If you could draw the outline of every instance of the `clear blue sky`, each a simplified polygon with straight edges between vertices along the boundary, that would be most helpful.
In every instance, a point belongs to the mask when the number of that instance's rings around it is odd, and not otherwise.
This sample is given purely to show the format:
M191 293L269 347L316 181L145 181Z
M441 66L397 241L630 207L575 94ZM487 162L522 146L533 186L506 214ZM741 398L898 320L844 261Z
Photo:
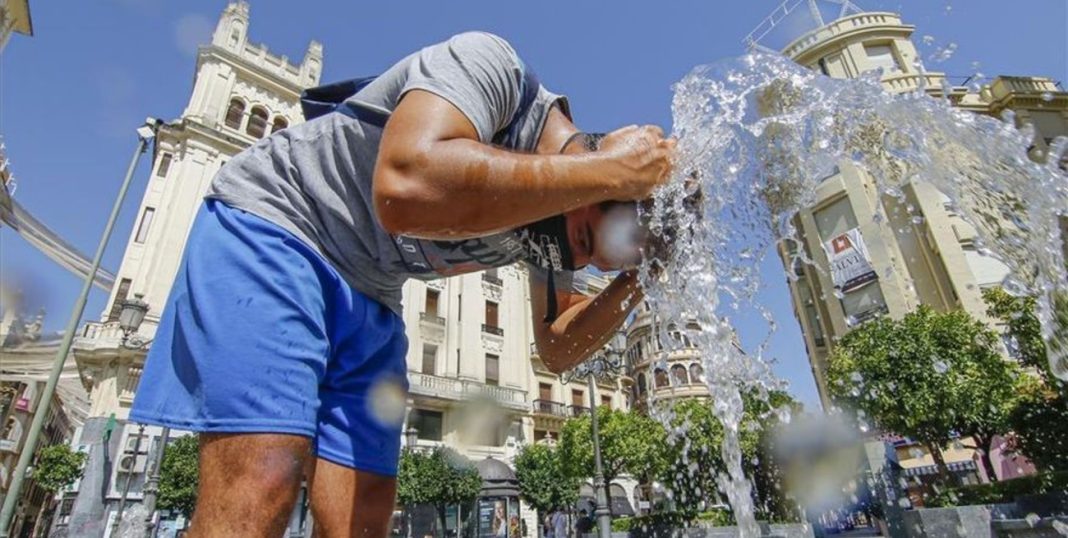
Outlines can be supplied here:
M743 53L741 39L778 4L778 0L718 1L568 1L512 2L488 1L268 2L260 0L251 4L251 39L299 61L311 38L324 43L324 81L379 72L409 51L464 30L482 29L507 37L552 90L570 95L577 123L587 130L607 130L629 123L656 123L670 129L670 85L696 65ZM19 186L16 197L25 207L87 253L93 251L135 142L134 131L146 115L176 119L186 104L192 84L195 44L207 40L225 1L106 0L89 4L30 0L35 36L14 36L0 59L0 126ZM1064 0L1024 0L1010 3L998 0L856 0L864 9L896 11L917 28L915 41L925 57L952 42L958 46L953 57L941 63L928 62L928 69L964 76L974 74L973 61L984 74L1040 75L1068 80L1068 11ZM0 268L6 281L19 281L28 294L29 309L47 308L47 330L63 328L81 283L30 247L7 228L0 231ZM764 295L782 326L771 342L770 353L779 359L778 373L790 380L795 394L813 408L817 399L804 350L774 258L765 272L769 283ZM104 262L109 270L116 271L145 182L148 168L142 167ZM97 318L107 297L94 290L85 317ZM743 322L740 330L746 345L752 345L762 329ZM930 46L921 41L925 34L935 38Z

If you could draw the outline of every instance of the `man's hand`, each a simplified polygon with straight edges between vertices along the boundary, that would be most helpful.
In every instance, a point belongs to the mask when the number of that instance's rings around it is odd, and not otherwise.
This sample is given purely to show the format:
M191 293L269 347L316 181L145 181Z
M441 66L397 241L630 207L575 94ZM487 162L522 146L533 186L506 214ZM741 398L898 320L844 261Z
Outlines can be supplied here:
M618 191L612 199L627 200L643 200L650 196L654 188L665 182L669 177L676 140L664 138L663 131L657 126L648 125L640 127L633 125L609 133L601 143L597 153L612 162L614 170L613 175L618 182Z

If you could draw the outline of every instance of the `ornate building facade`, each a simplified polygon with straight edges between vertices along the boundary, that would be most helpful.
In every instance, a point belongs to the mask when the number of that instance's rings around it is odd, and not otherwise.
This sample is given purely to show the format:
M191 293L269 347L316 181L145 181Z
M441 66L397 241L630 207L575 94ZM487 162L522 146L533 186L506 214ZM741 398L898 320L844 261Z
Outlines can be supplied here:
M312 40L299 64L269 52L266 46L249 41L250 12L246 1L229 3L218 21L211 42L199 47L191 96L182 116L158 128L150 175L110 297L99 321L87 323L75 342L73 353L91 402L88 419L76 435L74 444L91 455L83 479L62 501L70 511L55 523L72 536L99 536L112 524L117 506L124 498L129 511L141 500L150 458L159 447L160 428L128 423L127 418L139 381L143 362L181 258L186 238L203 195L216 172L230 157L274 131L303 121L298 100L303 88L318 85L324 58L321 45ZM149 304L147 314L134 340L126 341L118 323L123 304L136 296Z

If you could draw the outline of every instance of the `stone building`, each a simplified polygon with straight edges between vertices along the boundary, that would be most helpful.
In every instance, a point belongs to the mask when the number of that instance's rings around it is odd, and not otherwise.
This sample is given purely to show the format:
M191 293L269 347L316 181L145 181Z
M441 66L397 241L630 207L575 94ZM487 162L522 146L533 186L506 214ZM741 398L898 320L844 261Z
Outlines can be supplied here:
M87 323L75 340L73 354L92 405L74 443L89 453L89 462L78 490L68 493L63 505L70 504L71 513L56 522L72 536L100 536L112 521L124 490L128 509L136 512L146 478L147 463L159 446L160 428L128 423L127 418L137 388L146 352L155 333L161 310L176 274L189 229L209 183L227 159L272 132L303 121L298 99L302 89L319 84L324 53L320 44L312 40L299 63L269 52L266 46L249 41L250 12L247 1L230 2L219 19L211 41L198 49L191 97L180 118L163 124L158 130L149 180L111 293L99 320ZM138 296L148 304L147 314L135 338L126 338L117 322L124 303Z
M886 196L874 196L874 178L850 161L838 162L836 172L819 183L815 202L794 219L805 254L815 261L815 267L800 263L785 268L797 277L788 282L794 309L823 406L832 407L825 372L835 341L856 325L879 315L899 317L923 304L940 311L962 309L991 325L982 296L983 288L1000 285L1009 269L994 256L985 256L976 244L976 230L956 213L948 197L926 182L918 181L904 187L905 202ZM777 51L806 67L835 78L852 78L882 68L881 82L889 93L924 91L935 98L947 98L952 105L980 114L1002 117L1006 110L1014 111L1017 125L1033 124L1036 133L1030 156L1042 159L1055 136L1068 134L1068 94L1049 78L1025 76L1000 76L974 87L952 85L944 73L925 70L912 38L915 29L894 12L865 12L848 0L786 2L745 39L749 47ZM843 239L864 244L872 269L871 282L843 293L834 291L826 246ZM897 441L902 466L932 472L930 455L904 438ZM947 461L970 480L979 480L973 452L947 448ZM794 246L781 246L782 259L791 261ZM1004 465L1005 479L1020 465ZM885 215L888 220L882 224L875 215Z
M4 0L0 5L0 53L5 48L12 34L17 33L29 36L33 36L33 30L30 10L28 0Z

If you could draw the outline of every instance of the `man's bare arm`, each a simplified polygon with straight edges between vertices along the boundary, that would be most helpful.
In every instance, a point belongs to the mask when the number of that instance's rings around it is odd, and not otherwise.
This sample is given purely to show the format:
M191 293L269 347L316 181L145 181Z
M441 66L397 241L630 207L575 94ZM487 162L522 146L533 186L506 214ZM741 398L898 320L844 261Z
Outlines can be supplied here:
M480 143L475 127L461 111L445 99L426 91L414 90L405 95L387 123L377 159L373 182L375 210L382 226L390 233L430 239L461 239L488 235L606 200L636 200L646 198L652 189L667 178L674 141L664 140L660 129L652 126L623 128L608 135L598 152L575 155L515 153Z
M636 270L621 272L599 295L591 297L565 292L557 292L557 298L561 311L557 319L550 323L544 321L547 306L546 287L544 283L531 278L531 299L535 341L543 362L550 371L558 373L568 370L588 357L605 345L612 335L622 324L633 309L644 297L638 282Z

